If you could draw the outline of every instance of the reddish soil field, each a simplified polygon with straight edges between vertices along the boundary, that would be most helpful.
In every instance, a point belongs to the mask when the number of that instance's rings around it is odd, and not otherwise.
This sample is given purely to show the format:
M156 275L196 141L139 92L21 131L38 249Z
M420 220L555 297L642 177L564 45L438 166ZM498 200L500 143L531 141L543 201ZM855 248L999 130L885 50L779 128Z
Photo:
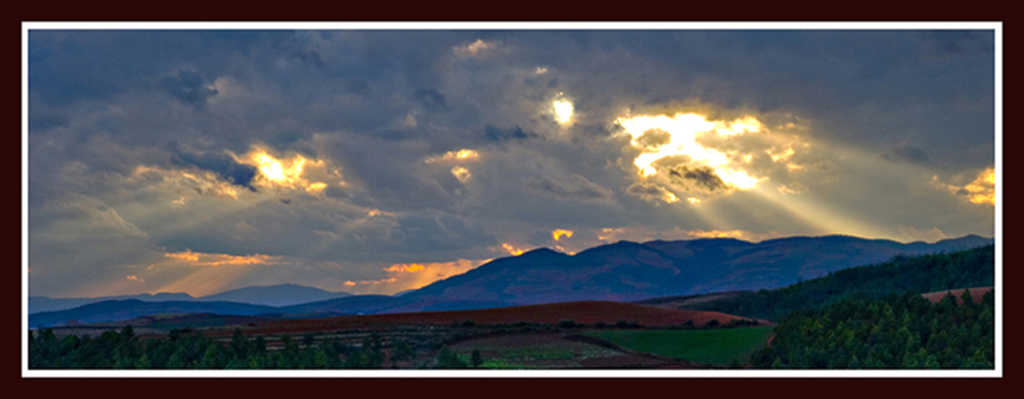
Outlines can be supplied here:
M391 325L430 324L445 325L470 320L477 324L511 324L520 322L553 323L568 320L583 324L593 324L599 322L614 325L617 321L636 322L643 326L663 326L678 325L691 321L696 325L702 325L713 319L723 324L743 317L716 312L666 309L625 303L597 301L585 301L478 310L412 313L352 316L259 323L254 327L246 329L246 334L317 332L380 327Z
M922 296L933 303L937 303L950 292L956 297L958 305L963 303L961 296L965 289L956 289L952 290L940 291L922 294ZM973 300L976 304L980 302L985 293L992 291L993 287L978 287L974 288L969 288Z

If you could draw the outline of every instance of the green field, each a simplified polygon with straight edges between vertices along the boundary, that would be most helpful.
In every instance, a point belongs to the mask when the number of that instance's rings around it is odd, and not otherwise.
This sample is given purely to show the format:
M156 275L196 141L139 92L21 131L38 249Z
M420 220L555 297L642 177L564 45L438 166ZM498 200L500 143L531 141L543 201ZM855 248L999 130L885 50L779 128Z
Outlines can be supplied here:
M761 347L771 337L773 326L702 330L637 330L593 331L585 334L608 341L627 349L663 356L678 358L711 365L726 366L735 361L741 364L746 364L750 354Z

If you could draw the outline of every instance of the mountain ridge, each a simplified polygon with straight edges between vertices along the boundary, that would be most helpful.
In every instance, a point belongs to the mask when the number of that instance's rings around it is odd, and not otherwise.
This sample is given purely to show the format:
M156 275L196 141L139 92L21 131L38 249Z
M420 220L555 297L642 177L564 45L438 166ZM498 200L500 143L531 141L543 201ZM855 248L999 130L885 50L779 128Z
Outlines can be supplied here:
M345 315L490 308L588 300L630 302L651 298L719 292L776 288L851 267L878 263L899 255L913 255L952 251L991 244L993 240L973 235L931 243L901 243L890 240L872 240L849 236L795 237L753 243L729 238L670 241L657 240L641 243L622 241L591 248L571 256L544 247L515 256L499 258L459 275L452 276L399 296L377 295L353 295L285 306L257 308L234 307L236 302L221 302L220 308L202 305L202 301L179 301L162 307L138 302L107 303L112 312L117 307L147 309L158 313L201 312L240 315L275 314L295 319L312 315ZM56 323L89 320L76 308L34 317L35 321L51 318ZM130 309L120 309L121 313L131 313Z

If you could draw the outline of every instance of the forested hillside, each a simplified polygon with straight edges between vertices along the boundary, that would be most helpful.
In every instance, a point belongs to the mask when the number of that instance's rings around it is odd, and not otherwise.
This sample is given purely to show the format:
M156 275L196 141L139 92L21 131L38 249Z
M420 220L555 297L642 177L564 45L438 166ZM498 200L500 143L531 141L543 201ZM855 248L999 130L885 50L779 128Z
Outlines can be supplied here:
M823 369L845 368L858 369L901 368L906 369L929 368L994 368L994 297L992 291L985 294L980 303L974 303L969 293L965 292L962 305L958 305L955 297L949 294L938 303L933 304L916 293L907 292L902 295L891 294L882 299L847 299L821 309L797 311L783 318L774 330L776 334L770 344L752 356L752 366L759 368L800 368Z
M825 277L801 282L784 288L743 293L736 297L691 305L686 308L698 310L710 310L760 319L777 320L794 311L805 309L817 309L850 298L880 298L892 293L902 293L906 291L921 293L960 288L988 286L994 285L994 246L990 245L951 253L923 255L912 257L898 256L884 263L852 268L832 273Z

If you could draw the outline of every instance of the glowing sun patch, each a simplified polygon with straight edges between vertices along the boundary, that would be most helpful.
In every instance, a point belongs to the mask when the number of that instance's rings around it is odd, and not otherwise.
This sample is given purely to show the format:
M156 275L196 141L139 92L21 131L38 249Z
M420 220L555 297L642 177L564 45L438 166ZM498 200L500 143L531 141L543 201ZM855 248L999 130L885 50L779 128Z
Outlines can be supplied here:
M673 116L661 115L643 115L617 119L616 123L624 128L625 132L632 137L631 145L642 152L633 160L640 177L645 178L657 175L659 171L656 162L669 157L678 157L688 159L690 164L709 166L719 178L731 188L746 190L756 187L760 179L751 176L743 170L732 165L727 155L715 149L706 147L697 142L697 138L701 135L711 134L721 136L732 136L760 132L764 126L756 119L750 116L730 121L709 121L705 116L693 113L680 113Z

